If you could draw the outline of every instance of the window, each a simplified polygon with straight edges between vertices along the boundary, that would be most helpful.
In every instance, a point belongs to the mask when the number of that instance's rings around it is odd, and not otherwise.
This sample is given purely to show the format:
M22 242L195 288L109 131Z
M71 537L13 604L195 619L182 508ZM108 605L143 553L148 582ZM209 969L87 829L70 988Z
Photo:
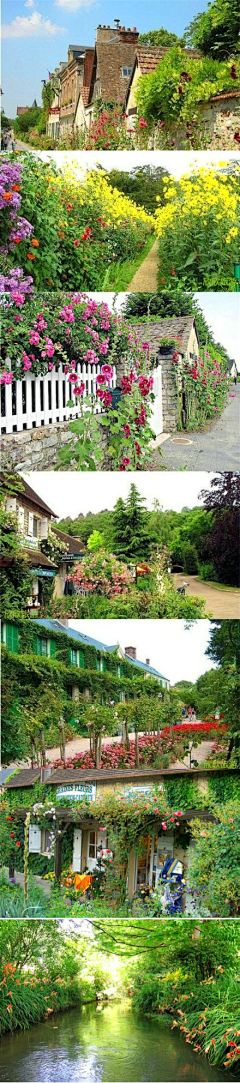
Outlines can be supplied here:
M123 67L122 68L122 75L129 78L131 74L132 70L132 67L125 66Z
M54 639L46 639L42 637L37 636L35 643L35 649L37 654L41 656L51 657L55 657L56 653L56 645Z
M103 658L97 658L96 663L96 668L98 672L106 672L107 668L106 660Z
M18 628L13 624L7 622L2 632L3 636L3 641L5 641L7 648L13 652L17 652L19 647L19 635Z
M38 536L38 520L36 516L33 516L33 536L37 538Z
M97 846L96 833L95 831L90 831L89 834L89 858L96 859L96 850Z
M120 663L117 668L117 674L118 678L121 678L123 675L123 665Z
M70 661L72 665L78 666L78 654L77 650L73 649L71 649L70 652Z
M81 649L79 650L70 648L70 660L71 664L77 666L81 668L84 668L84 653Z

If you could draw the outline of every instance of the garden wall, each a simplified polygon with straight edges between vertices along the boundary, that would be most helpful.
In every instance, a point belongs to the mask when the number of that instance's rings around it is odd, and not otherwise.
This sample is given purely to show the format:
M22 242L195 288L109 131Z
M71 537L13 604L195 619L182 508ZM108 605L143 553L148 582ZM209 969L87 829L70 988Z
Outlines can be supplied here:
M163 424L163 432L174 432L177 426L178 410L178 396L173 374L173 368L172 355L160 355L157 335L159 338L159 323L152 322L148 325L144 324L135 325L139 338L141 342L148 341L150 348L150 361L161 364L162 374L162 402Z
M199 149L228 149L233 144L234 136L236 129L239 130L240 116L240 92L238 97L235 93L231 100L229 93L206 103L200 104L193 114L197 122L197 136L194 136L194 128L192 137L196 139L196 145ZM176 150L186 149L186 123L171 125L171 135L174 139ZM149 139L149 149L159 149L159 130L157 125ZM199 144L199 139L201 142L201 148Z
M30 429L22 432L5 435L1 437L1 455L2 469L6 470L9 468L21 470L31 470L48 469L56 465L58 461L58 452L63 445L69 440L69 421L48 425L44 425L37 429Z

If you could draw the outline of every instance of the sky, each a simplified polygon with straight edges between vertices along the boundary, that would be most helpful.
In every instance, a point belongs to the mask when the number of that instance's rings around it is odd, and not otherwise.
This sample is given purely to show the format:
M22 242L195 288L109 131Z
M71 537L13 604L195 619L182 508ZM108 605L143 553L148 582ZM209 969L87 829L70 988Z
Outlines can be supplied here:
M51 152L41 151L36 152L43 161L54 161L58 168L70 168L78 179L83 180L85 173L90 169L94 169L100 166L108 172L116 168L121 171L130 172L134 169L149 165L156 168L161 167L168 171L177 181L183 174L187 174L196 169L212 167L217 168L232 161L236 161L236 151L198 151L194 152L182 151L125 151L112 152L77 151L73 152L55 151Z
M114 18L119 18L122 25L132 28L136 26L139 32L143 33L151 29L157 29L161 26L181 36L195 15L206 10L207 0L162 0L113 0L51 0L2 0L2 23L3 53L2 84L4 96L2 103L7 116L15 117L17 105L31 105L34 99L41 105L41 95L42 83L60 62L67 59L68 44L94 45L97 24L113 25Z
M101 620L85 620L69 620L69 627L92 637L107 645L119 643L123 650L128 646L136 646L138 659L144 662L150 657L150 665L156 669L173 684L183 679L195 682L201 674L214 667L213 661L205 656L205 651L209 641L210 621L195 620L188 629L184 620Z
M94 512L106 509L111 510L120 496L125 500L129 492L130 484L134 481L139 492L146 499L146 507L150 510L153 506L154 499L158 499L163 510L173 510L180 511L184 507L200 506L199 494L202 489L210 489L210 482L214 474L203 472L170 473L166 474L159 473L142 475L138 473L100 473L62 472L58 474L52 471L45 472L21 473L24 479L45 502L59 519L68 517L75 518L81 513L85 514L89 511Z
M196 293L194 296L207 322L209 328L212 332L216 341L225 347L230 357L236 361L237 366L240 372L240 294L234 293L225 294L221 293ZM115 306L118 312L123 306L127 295L123 293L116 294L112 293L91 293L91 296L98 302L106 302L111 310Z

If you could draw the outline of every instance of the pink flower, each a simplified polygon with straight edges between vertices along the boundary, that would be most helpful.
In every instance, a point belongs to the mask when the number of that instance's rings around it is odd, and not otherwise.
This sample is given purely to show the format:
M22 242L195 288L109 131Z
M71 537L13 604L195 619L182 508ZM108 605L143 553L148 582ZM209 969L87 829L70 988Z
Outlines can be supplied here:
M16 290L17 291L12 291L12 293L11 295L13 300L19 307L23 305L25 300L25 295Z
M110 380L113 376L113 370L111 366L106 363L107 364L102 365L101 372L105 377L106 379Z
M53 363L49 361L48 367L49 371L54 369L54 363Z
M33 330L31 330L29 336L29 340L30 344L38 345L40 340L40 337L38 332Z
M74 394L78 396L82 395L84 392L85 388L85 384L83 382L78 386L74 387Z
M140 118L139 121L139 125L140 129L143 129L148 127L148 125L145 119L144 118Z
M123 424L123 431L127 439L128 438L129 438L131 434L131 431L129 425L125 424L124 426Z
M0 383L3 384L7 385L12 383L13 377L13 375L6 370L3 370L3 371L0 378Z
M125 457L124 459L123 457L122 463L122 467L124 467L124 468L128 466L129 464L130 466L130 459Z
M23 356L23 363L24 361L23 370L25 371L30 370L32 366L32 362L27 354L24 351Z

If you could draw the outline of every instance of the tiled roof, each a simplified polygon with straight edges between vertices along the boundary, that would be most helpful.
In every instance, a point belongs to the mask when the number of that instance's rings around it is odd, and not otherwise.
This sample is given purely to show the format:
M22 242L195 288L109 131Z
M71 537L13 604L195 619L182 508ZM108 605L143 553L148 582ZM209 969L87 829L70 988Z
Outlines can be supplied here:
M29 786L29 787L34 785L36 781L40 779L41 770L37 768L31 769L27 768L19 771L18 775L13 775L4 783L6 789L15 788Z
M155 70L159 62L169 50L165 47L139 46L136 50L136 55L137 61L140 67L142 75L147 74Z
M211 103L212 102L220 100L225 100L232 99L240 97L240 90L235 89L237 90L232 91L228 91L221 93L217 95L213 95L210 99Z
M58 539L66 545L66 549L69 555L80 555L86 551L86 547L79 537L75 537L70 535L58 529L58 527L54 524L51 529Z
M166 336L167 337L180 339L181 344L184 351L187 349L189 338L193 325L197 335L197 330L194 316L182 316L180 317L165 318L156 322L156 340Z
M30 486L21 475L18 475L22 486L18 493L16 490L16 498L20 500L25 497L32 504L34 504L43 511L56 518L56 515L42 499ZM8 475L6 471L5 474L1 473L0 475L0 479L4 487L7 481Z
M27 556L27 560L31 567L45 567L51 569L55 569L56 565L43 553L41 551L36 549L24 548L23 553Z

